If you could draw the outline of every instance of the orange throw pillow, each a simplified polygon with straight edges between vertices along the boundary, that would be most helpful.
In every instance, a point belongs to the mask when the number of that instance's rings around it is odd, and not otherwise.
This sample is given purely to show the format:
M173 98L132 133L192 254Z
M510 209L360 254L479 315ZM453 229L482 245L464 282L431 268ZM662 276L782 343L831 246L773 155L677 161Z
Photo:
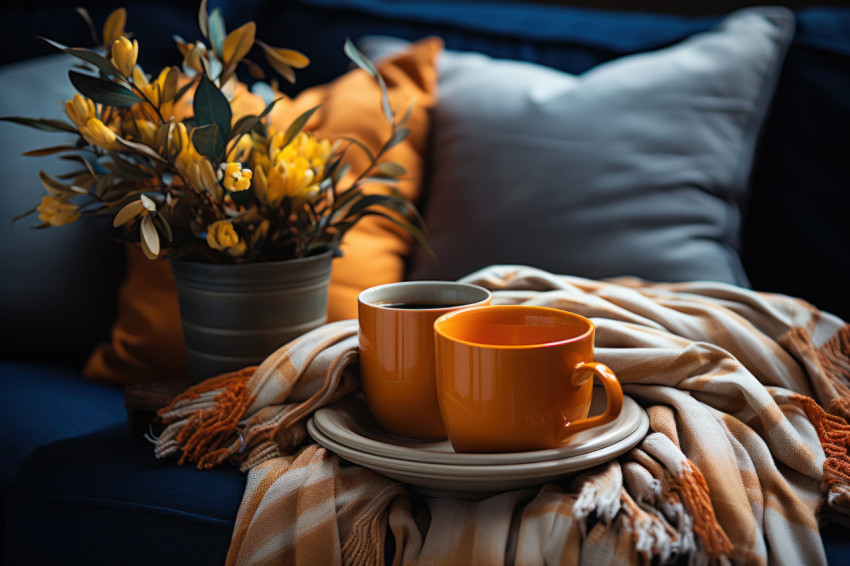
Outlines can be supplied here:
M168 261L146 259L139 249L128 249L126 277L119 294L118 312L110 340L97 347L90 357L83 371L86 378L125 384L188 379L186 353L175 288ZM273 125L284 128L297 116L313 106L320 105L305 128L332 140L344 135L354 136L375 150L385 141L390 130L380 105L380 90L374 80L361 70L353 70L333 82L306 90L293 99L279 102L268 116ZM386 158L407 167L408 177L398 186L407 197L416 203L420 196L424 154L429 126L429 108L436 102L437 78L436 60L443 47L440 39L430 38L413 44L409 49L377 65L387 85L391 105L401 114L412 101L416 104L408 122L410 136L388 152ZM370 286L402 280L405 260L411 245L411 237L384 219L367 217L348 232L341 246L344 256L334 260L328 307L329 321L357 317L357 294ZM352 166L349 175L356 175L367 165L367 158L355 146L347 151L346 160ZM245 111L259 112L250 92L239 89Z

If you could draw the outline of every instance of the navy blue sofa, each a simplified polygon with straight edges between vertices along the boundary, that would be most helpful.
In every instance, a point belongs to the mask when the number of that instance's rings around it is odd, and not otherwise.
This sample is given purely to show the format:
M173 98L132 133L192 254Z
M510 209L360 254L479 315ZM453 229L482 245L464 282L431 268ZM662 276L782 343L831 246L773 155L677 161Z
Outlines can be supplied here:
M223 564L246 477L228 466L204 472L154 458L151 444L129 430L122 388L82 380L79 369L94 345L108 335L122 272L121 249L109 243L104 225L73 226L62 232L24 232L21 225L8 226L10 218L32 206L41 191L35 173L40 165L26 162L4 171L4 218L0 223L0 253L3 259L2 297L4 318L0 367L0 501L4 505L2 554L5 564ZM743 223L742 261L754 289L791 294L850 321L850 270L846 261L850 230L850 98L850 8L812 7L796 9L797 32L787 56L758 151ZM335 0L292 0L284 2L215 2L233 27L251 19L258 23L258 37L304 51L317 63L299 74L298 89L332 80L348 68L341 48L344 39L379 33L409 39L441 35L448 48L483 52L496 57L531 61L578 74L604 61L669 45L714 25L722 14L688 16L600 11L516 2ZM32 6L14 3L4 8L0 49L5 70L18 71L49 50L29 36L44 35L70 45L86 45L88 34L68 5ZM151 67L173 62L170 33L195 38L195 2L127 3L131 30L148 46L143 64ZM823 531L831 563L850 560L847 532L831 527ZM17 126L2 123L2 151L29 135ZM90 10L100 22L112 7L95 1ZM28 86L3 83L4 92Z

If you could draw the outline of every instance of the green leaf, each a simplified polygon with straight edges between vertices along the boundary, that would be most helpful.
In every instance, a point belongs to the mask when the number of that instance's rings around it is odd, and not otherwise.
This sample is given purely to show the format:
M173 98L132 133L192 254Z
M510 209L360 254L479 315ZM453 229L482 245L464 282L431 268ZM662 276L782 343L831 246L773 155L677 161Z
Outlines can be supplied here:
M328 183L339 182L347 173L350 169L350 163L342 164L342 159L338 158L331 161L326 165L325 172L326 180Z
M46 38L41 37L41 39L62 51L93 65L101 72L109 76L121 76L119 71L110 60L89 49L68 47Z
M194 86L194 81L189 81L178 90L173 100L175 104Z
M196 150L203 156L210 160L211 163L221 163L224 150L224 144L217 125L215 124L208 124L208 125L193 129L191 140Z
M59 120L39 118L41 119L22 117L7 116L0 117L0 121L5 121L27 126L35 129L47 131L56 131L67 132L77 134L77 130L71 123Z
M209 38L212 46L219 59L223 59L223 45L226 35L226 31L224 22L220 8L215 8L209 16Z
M56 178L62 180L75 179L79 176L88 172L85 170L78 170L76 171L69 171L65 173L60 174L56 174Z
M129 161L120 157L117 153L112 153L109 157L111 161L103 160L102 166L113 173L125 178L143 180L148 179L152 176L152 172Z
M166 162L166 160L162 156L145 144L132 141L116 136L116 141L121 145L126 148L147 156L156 161Z
M399 143L403 141L408 137L410 133L410 129L406 127L397 127L393 132L390 138L386 143L380 152L382 153L393 147Z
M311 117L316 110L320 107L316 106L303 113L293 121L287 129L284 136L284 141L281 147L285 147L287 145L302 131L310 117Z
M381 174L387 177L396 178L402 177L408 173L407 169L403 166L397 163L391 162L383 162L377 164L376 167Z
M358 50L354 43L347 37L344 46L344 51L347 57L359 67L367 72L377 79L380 75L377 68L371 60Z
M399 125L403 125L407 123L412 114L415 105L415 101L411 101L411 102L407 109L401 118L398 123Z
M333 207L335 211L339 210L346 206L347 203L359 197L362 193L359 186L355 185L336 195L334 201Z
M363 183L374 183L393 186L397 185L399 179L392 177L365 177L360 180Z
M37 212L37 208L34 208L30 210L20 214L16 216L12 219L12 223L14 223L24 218Z
M87 75L73 71L69 71L69 76L72 83L79 92L96 102L115 107L130 107L142 101L143 100L130 90L116 83Z
M416 239L419 244L423 246L432 258L435 258L436 256L428 241L427 237L424 231L417 226L411 223L401 219L378 211L370 210L364 212L361 218L367 216L377 216L385 218L389 220L411 234Z
M202 75L194 96L193 105L194 117L199 127L214 124L218 127L217 133L221 138L219 143L223 146L230 132L232 117L232 112L229 102L224 95L206 75Z
M254 126L254 129L258 134L261 138L265 138L269 137L269 134L265 126L261 121Z
M249 132L265 117L266 117L273 108L276 103L283 99L283 97L271 101L260 115L247 115L240 118L234 125L228 140L236 138Z
M381 90L383 111L388 120L392 122L393 113L389 104L387 89L385 82L374 63L361 52L357 48L351 40L347 38L344 47L344 52L352 62L375 78Z
M344 210L337 210L333 216L340 216L344 218L355 216L361 211L374 206L385 206L388 202L393 200L393 197L386 195L361 195L361 198L357 199L351 206Z
M103 175L98 178L95 188L95 193L98 199L102 199L107 190L111 188L113 179L112 175Z
M357 146L365 153L371 163L375 161L375 157L373 153L369 147L359 140L353 137L347 136L340 136L340 138L353 144Z
M54 179L48 174L45 171L41 170L38 175L43 185L48 192L53 195L67 197L73 194L70 184L64 184Z
M94 45L100 44L94 24L91 18L86 9L78 6L75 10L88 26Z
M75 146L70 146L64 145L62 146L54 146L38 149L28 151L21 154L22 156L35 157L45 156L68 151L76 151L82 149Z
M91 175L93 179L97 179L97 175L90 161L84 157L80 155L76 154L64 156L61 158L71 161L79 162L86 168L87 172Z
M249 132L259 123L260 119L258 116L252 115L246 115L237 120L232 129L228 142L233 139L238 138Z
M155 214L153 217L156 226L158 230L165 238L169 242L173 241L173 233L170 225L162 214Z

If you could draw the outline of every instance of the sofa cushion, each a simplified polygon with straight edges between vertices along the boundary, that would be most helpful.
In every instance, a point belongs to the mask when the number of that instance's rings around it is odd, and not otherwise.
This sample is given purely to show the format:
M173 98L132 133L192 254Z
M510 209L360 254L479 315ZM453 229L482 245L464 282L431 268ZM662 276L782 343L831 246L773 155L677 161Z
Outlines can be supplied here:
M446 52L440 60L440 100L434 111L433 158L425 214L437 260L420 251L413 259L411 279L454 279L491 264L528 264L555 272L596 278L629 275L660 281L711 280L743 285L748 281L736 251L740 234L740 208L745 201L756 142L793 30L793 17L785 9L756 9L733 14L714 31L699 34L672 47L614 60L577 76L523 62L493 59L482 54ZM363 43L367 53L374 52L374 41Z
M152 445L142 438L132 437L125 424L106 428L88 435L60 441L39 448L23 464L20 473L7 498L7 523L5 541L5 556L7 564L35 564L142 565L223 564L236 516L245 486L246 476L230 465L202 471L188 466L178 466L174 460L155 460Z
M0 308L4 317L0 353L3 358L34 358L81 365L95 344L106 337L115 311L115 292L123 270L121 250L111 239L109 222L80 222L59 228L33 230L41 222L33 215L12 223L12 218L35 208L45 191L38 177L39 169L55 176L73 167L56 157L20 157L22 152L39 148L70 143L75 137L64 133L39 131L8 122L0 122L0 166L7 174L4 186L3 214L0 218L0 261L4 272L0 284ZM61 54L8 66L0 69L0 116L15 116L61 118L63 114L62 102L72 96L74 91L67 78L67 72L73 62L73 57Z
M0 397L0 451L3 455L0 465L0 489L5 489L10 485L22 460L38 446L60 439L85 434L116 423L126 423L123 389L82 380L77 371L64 366L33 362L2 360L0 364L0 390L4 391Z
M101 341L90 355L83 369L83 375L92 380L122 384L134 384L152 382L185 380L188 375L188 360L181 324L176 289L169 260L149 260L138 246L127 246L125 278L119 289L117 316L112 327L109 339Z

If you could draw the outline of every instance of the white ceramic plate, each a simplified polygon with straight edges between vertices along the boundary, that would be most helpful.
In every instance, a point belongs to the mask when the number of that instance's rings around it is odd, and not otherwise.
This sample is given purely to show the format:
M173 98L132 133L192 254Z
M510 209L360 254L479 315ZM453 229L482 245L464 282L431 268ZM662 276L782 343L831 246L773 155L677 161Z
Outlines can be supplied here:
M307 430L318 443L346 460L363 466L388 477L410 485L416 490L426 495L470 499L480 499L493 493L538 485L560 479L565 475L595 466L617 457L638 444L644 437L649 427L648 415L639 407L638 426L634 431L621 439L600 449L564 458L514 464L479 464L473 465L432 463L427 460L415 461L394 459L369 453L338 443L320 431L312 417L307 423Z
M530 463L551 460L560 460L599 450L616 443L632 434L641 424L644 411L633 399L625 395L623 408L619 417L610 423L576 434L570 444L556 449L490 454L455 453L447 440L434 442L417 441L393 436L380 427L374 420L361 394L347 396L339 401L316 411L313 416L314 425L322 435L338 444L364 453L398 460L459 465L485 465ZM604 389L598 386L594 388L590 416L601 414L606 406Z

